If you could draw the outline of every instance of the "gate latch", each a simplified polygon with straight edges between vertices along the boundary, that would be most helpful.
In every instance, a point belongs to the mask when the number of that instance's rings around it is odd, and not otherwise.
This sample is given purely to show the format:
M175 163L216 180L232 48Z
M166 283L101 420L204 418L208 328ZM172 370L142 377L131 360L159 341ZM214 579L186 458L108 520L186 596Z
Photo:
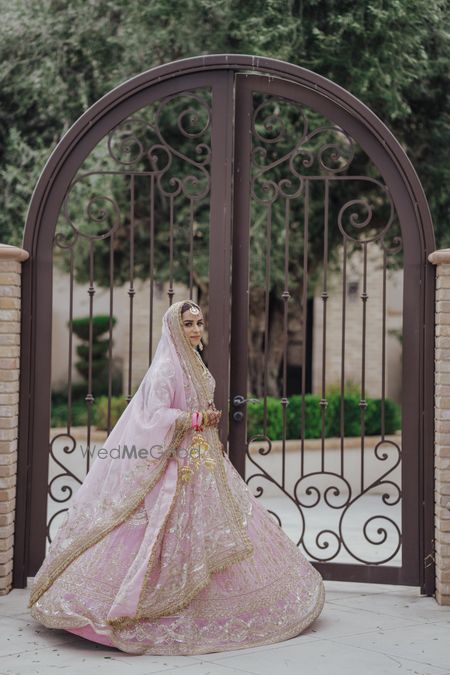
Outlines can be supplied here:
M249 398L248 400L241 395L235 395L232 401L234 407L241 406L249 402L258 403L260 399ZM244 418L244 413L241 411L234 411L232 417L234 421L239 422Z

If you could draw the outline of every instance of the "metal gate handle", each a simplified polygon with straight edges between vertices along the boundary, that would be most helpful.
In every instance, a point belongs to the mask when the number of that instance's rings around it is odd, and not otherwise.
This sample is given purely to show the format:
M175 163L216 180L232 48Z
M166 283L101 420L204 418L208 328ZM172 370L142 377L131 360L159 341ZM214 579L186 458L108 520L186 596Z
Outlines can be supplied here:
M233 406L238 407L250 402L257 403L261 400L252 398L246 399L241 395L237 395L232 399ZM244 413L241 411L235 411L232 416L234 421L239 422L244 418Z

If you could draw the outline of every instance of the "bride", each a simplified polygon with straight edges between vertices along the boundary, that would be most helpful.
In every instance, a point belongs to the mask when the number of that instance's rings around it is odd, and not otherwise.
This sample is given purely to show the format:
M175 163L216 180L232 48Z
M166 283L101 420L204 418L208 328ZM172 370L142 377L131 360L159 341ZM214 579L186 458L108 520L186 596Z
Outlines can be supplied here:
M109 435L68 509L42 564L32 582L28 606L33 617L47 627L63 629L93 641L135 654L189 655L246 648L279 642L298 635L316 619L324 605L324 584L321 576L255 497L228 458L216 430L221 416L213 402L215 381L199 354L204 324L201 309L192 301L174 302L163 316L162 334L150 366L139 387Z

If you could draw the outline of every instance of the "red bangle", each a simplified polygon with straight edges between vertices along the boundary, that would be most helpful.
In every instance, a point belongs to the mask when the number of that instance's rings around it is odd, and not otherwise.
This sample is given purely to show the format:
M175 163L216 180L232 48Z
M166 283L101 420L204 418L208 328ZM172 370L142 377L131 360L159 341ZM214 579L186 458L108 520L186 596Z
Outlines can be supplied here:
M198 411L194 411L192 415L192 426L195 431L203 431L202 420L202 413Z

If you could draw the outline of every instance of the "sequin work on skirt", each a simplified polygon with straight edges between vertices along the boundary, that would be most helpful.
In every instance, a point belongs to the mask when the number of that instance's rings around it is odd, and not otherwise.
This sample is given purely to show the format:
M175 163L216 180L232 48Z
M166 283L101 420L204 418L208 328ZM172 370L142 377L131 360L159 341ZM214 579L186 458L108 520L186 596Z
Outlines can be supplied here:
M154 487L151 494L128 519L84 552L67 567L30 609L32 616L48 627L65 629L86 638L132 654L189 655L240 649L279 642L300 634L320 615L324 604L325 594L322 577L249 489L226 455L219 453L215 460L222 463L228 487L238 507L252 550L238 554L235 561L229 557L226 567L209 575L196 569L200 581L187 596L189 601L165 615L150 619L159 601L163 605L171 593L189 583L189 547L203 546L206 566L208 543L214 541L215 549L222 541L225 560L229 531L208 530L208 503L214 480L212 472L205 468L199 469L194 481L177 481L170 507L166 511L152 548L151 563L139 598L140 618L131 622L107 619L119 588L126 588L124 580L142 546L148 546L147 533L158 504L159 492L168 487L162 478ZM173 569L172 560L187 560Z

